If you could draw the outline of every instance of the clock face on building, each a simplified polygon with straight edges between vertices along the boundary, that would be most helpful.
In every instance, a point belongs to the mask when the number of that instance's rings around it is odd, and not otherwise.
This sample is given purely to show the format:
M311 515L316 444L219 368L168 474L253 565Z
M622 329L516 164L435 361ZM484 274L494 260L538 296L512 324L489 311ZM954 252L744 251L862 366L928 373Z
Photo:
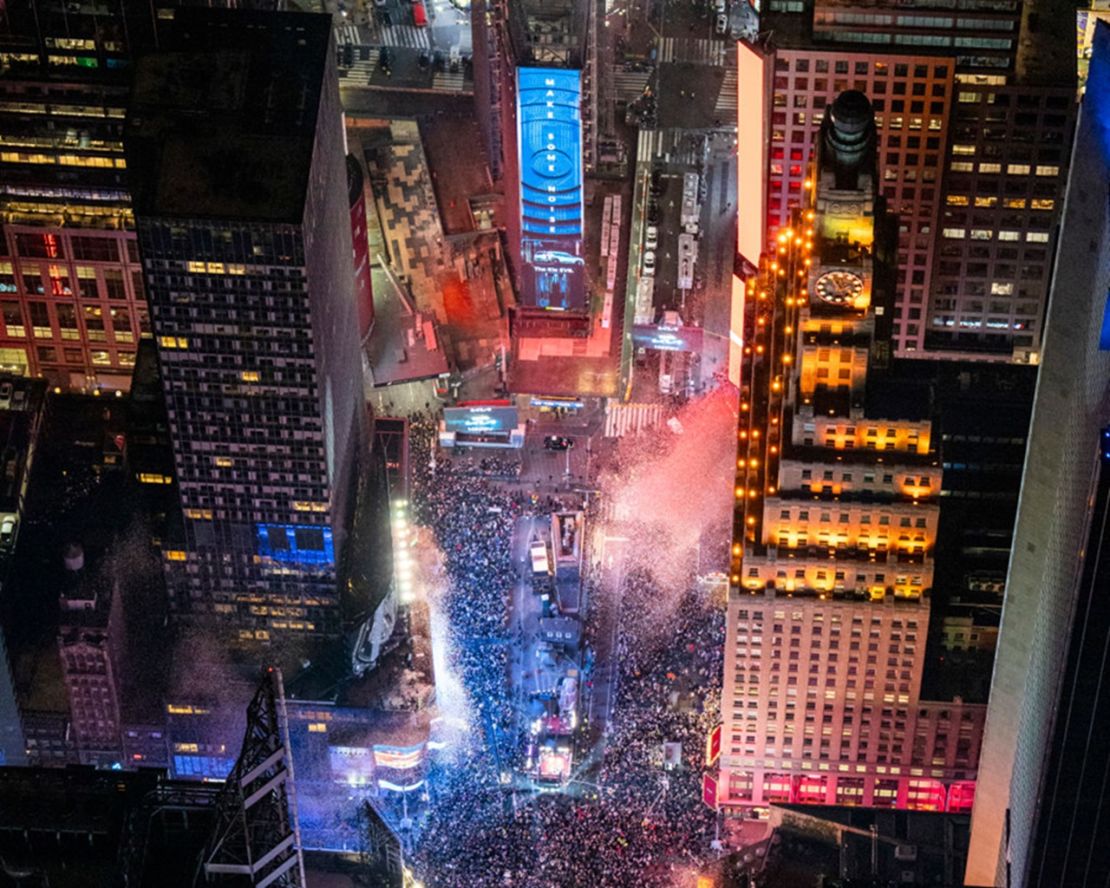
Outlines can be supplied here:
M864 282L862 277L854 272L838 270L827 272L818 277L815 284L815 294L818 299L831 305L848 307L853 306L858 298L863 294Z

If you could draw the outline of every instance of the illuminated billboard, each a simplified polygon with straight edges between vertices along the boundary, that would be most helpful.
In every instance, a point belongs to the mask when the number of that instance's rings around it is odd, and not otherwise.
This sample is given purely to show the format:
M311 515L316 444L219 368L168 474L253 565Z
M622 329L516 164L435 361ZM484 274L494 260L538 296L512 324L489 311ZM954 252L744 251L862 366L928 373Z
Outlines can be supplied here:
M409 770L419 767L424 759L424 744L418 744L410 747L397 747L385 745L375 745L373 749L375 765L380 768L385 768L397 770Z
M521 244L520 294L523 305L555 311L584 311L586 307L585 265L582 253L583 211L583 184L581 102L581 71L543 68L520 68L517 73L518 101Z
M303 566L332 566L335 560L332 529L325 526L266 524L256 524L256 539L257 553L261 559Z
M444 409L444 423L447 431L456 433L473 434L509 433L518 426L518 415L517 408L512 406L483 406L452 407Z
M661 323L657 325L634 325L632 329L632 338L635 346L660 351L678 351L701 352L703 344L703 328L692 326L674 326Z
M768 123L767 105L768 87L766 58L755 48L741 41L737 45L737 110L737 201L738 231L737 249L742 259L752 268L756 268L765 245L765 217L768 159L766 154Z

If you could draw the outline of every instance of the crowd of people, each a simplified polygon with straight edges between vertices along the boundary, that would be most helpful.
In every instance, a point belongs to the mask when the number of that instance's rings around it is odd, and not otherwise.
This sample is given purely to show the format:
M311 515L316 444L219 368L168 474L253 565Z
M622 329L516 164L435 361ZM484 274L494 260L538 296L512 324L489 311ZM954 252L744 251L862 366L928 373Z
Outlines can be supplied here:
M674 884L674 867L703 864L713 838L714 812L700 802L705 736L716 721L724 634L723 608L705 597L691 575L685 590L661 589L649 569L629 571L620 595L615 706L607 738L595 759L581 763L562 793L535 793L514 775L504 782L513 750L513 716L507 663L511 645L508 595L514 581L510 544L514 519L530 508L544 508L522 491L511 492L488 477L502 467L433 457L434 424L426 415L412 422L410 443L414 520L431 528L443 553L449 585L443 603L451 627L452 659L474 709L473 742L432 766L428 782L429 806L411 862L429 888L480 888L505 885L515 888L615 888ZM681 743L684 760L678 769L664 770L663 743Z
M512 705L505 691L508 659L508 598L515 577L510 552L513 523L522 510L521 496L504 491L471 462L434 456L436 425L434 419L425 413L410 420L410 456L413 521L431 530L442 552L448 584L439 603L448 619L451 664L467 692L475 714L475 727L483 732L487 745L499 743L501 735L512 727ZM490 464L486 463L487 471L500 470L503 466Z

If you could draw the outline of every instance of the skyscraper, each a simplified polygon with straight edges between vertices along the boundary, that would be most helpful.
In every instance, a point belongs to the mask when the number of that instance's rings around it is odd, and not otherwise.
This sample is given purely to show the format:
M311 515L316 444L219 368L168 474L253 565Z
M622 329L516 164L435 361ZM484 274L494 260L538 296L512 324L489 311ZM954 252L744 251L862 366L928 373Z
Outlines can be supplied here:
M1105 816L1105 777L1110 760L1104 740L1110 704L1104 682L1108 630L1105 603L1110 536L1106 516L1110 466L1110 305L1107 299L1107 275L1110 264L1110 139L1110 29L1099 23L1073 150L1038 381L991 688L966 881L969 885L1023 886L1104 884L1110 861Z
M973 740L982 707L919 701L941 475L929 422L880 385L889 365L895 232L879 195L874 112L864 94L852 90L838 95L825 115L806 187L806 204L777 236L777 251L748 291L754 310L748 368L742 389L734 535L725 656L721 804L743 806L796 802L965 810L970 804L975 749L947 741L955 735Z
M968 1L957 9L936 0L911 0L893 9L847 0L821 0L813 5L772 0L763 25L776 36L768 226L771 235L803 198L800 182L810 161L812 135L833 96L849 87L867 92L874 104L879 134L883 195L899 218L898 280L893 329L895 351L903 356L1035 362L1039 353L1040 327L1074 117L1075 71L1064 61L1074 54L1074 36L1058 25L1068 14L1062 10L1032 11L1015 0Z
M127 390L139 338L150 333L126 179L123 131L132 60L136 52L154 45L155 19L154 5L118 0L97 5L64 3L59 0L24 0L6 4L0 14L0 127L6 136L0 158L0 315L0 363L7 371L47 378L51 386L77 390Z
M330 17L189 8L179 11L164 52L144 57L138 67L126 148L141 255L161 368L184 519L183 538L164 552L172 611L180 620L197 621L247 642L337 635L345 555L366 434L353 273L345 154Z
M509 3L487 0L474 6L472 24L475 53L475 95L479 122L488 148L491 174L503 182L506 198L506 233L520 307L513 325L517 331L540 330L540 334L585 334L589 308L583 244L584 206L584 139L589 138L588 90L582 74L587 60L587 36L590 26L590 4L581 0Z

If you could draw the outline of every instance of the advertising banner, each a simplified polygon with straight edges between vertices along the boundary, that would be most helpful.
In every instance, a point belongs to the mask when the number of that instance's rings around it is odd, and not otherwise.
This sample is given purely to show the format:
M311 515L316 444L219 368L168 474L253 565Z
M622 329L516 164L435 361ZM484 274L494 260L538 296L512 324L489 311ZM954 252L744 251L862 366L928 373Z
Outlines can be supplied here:
M494 406L477 406L444 408L444 421L446 430L450 432L469 434L509 433L518 426L518 412L516 407Z
M716 778L708 773L703 776L702 798L704 803L709 807L716 809L718 802L718 782Z
M634 346L661 351L676 351L699 352L703 349L703 328L691 326L680 326L636 324L631 331Z
M706 753L706 767L712 767L720 757L722 742L722 725L719 724L711 730L707 738Z
M557 311L582 311L586 309L585 263L582 254L583 209L581 99L581 72L573 69L520 68L518 72L518 101L521 237L521 297L523 305Z

